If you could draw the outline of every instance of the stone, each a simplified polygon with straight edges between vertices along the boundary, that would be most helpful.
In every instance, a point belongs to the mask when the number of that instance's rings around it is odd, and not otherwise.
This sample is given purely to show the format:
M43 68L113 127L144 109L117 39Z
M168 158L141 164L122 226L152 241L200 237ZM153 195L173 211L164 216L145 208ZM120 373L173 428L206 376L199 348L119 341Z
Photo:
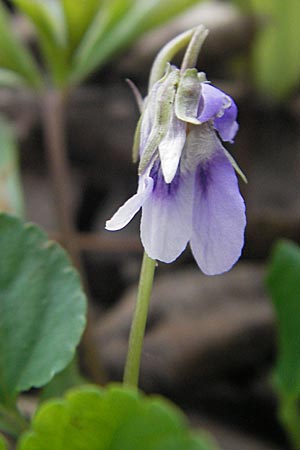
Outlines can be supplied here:
M206 277L197 269L178 270L157 277L153 291L143 351L141 375L141 387L147 390L176 390L184 383L203 383L213 379L220 379L261 364L271 355L273 347L274 323L272 308L264 289L264 271L263 267L247 263L240 263L229 273L215 277ZM127 350L128 337L136 295L136 285L128 290L117 305L98 321L94 335L96 351L112 379L121 379Z

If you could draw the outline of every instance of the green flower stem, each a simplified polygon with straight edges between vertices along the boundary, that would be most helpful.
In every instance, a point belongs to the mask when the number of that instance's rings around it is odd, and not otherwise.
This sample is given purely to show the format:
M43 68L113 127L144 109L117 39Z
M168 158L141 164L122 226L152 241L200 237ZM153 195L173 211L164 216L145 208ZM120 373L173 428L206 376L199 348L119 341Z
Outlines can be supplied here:
M294 450L300 450L300 428L299 430L300 422L299 400L298 396L291 396L284 394L279 394L279 416L280 420L286 431L290 441L291 448Z
M130 332L128 352L126 362L124 374L124 384L134 387L138 386L141 356L148 312L149 302L152 290L156 261L150 258L145 251L140 276L138 292L135 310Z

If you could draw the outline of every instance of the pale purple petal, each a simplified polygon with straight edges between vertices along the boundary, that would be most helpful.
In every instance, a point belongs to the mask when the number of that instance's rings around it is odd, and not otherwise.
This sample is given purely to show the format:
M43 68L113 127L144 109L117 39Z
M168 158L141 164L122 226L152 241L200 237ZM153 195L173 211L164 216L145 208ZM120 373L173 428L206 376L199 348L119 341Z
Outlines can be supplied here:
M115 231L121 229L127 225L132 219L139 210L144 203L151 194L153 187L153 179L149 177L140 177L139 187L137 193L127 200L123 206L121 206L111 219L106 222L105 228L110 231Z
M164 178L166 183L170 183L173 179L176 173L183 148L185 143L186 137L186 123L178 119L173 111L167 133L162 140L159 145L159 153L161 162L161 166Z
M244 199L240 195L236 176L233 168L222 150L221 143L220 148L211 160L199 165L196 172L195 181L195 191L193 213L193 229L191 241L191 248L194 256L199 266L204 273L208 275L214 275L228 271L239 258L243 246L244 238L244 230L246 223Z
M231 98L231 106L223 111L224 113L222 117L217 117L214 121L214 127L218 132L223 141L227 141L232 143L237 132L239 127L236 120L237 116L237 106Z
M229 97L224 93L210 84L208 83L202 83L202 94L199 105L198 112L198 117L199 121L203 123L216 117L220 114L223 114L224 108L231 106L229 102Z
M192 215L193 177L191 174L180 175L179 170L170 184L165 183L160 167L157 163L153 168L150 174L154 179L154 185L152 194L144 204L142 209L141 230L141 239L146 252L150 257L168 263L174 261L182 252L185 248L191 236Z
M220 90L208 83L202 83L202 96L199 104L198 115L199 122L205 122L214 118L214 127L218 132L223 141L227 141L232 142L238 130L238 124L236 120L237 116L237 107L233 99Z

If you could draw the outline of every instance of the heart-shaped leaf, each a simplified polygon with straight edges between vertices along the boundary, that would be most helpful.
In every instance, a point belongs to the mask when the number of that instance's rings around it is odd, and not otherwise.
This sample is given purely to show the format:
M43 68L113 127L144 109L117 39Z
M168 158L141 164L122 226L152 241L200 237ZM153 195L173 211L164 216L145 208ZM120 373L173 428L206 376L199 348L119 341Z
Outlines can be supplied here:
M162 398L158 397L146 397L132 389L116 385L112 385L105 389L89 386L76 389L69 392L64 400L54 400L47 402L37 411L32 424L32 430L26 433L21 439L18 446L18 450L150 450L215 450L216 448L209 440L192 434L189 430L183 415L177 408Z
M0 402L10 404L17 392L45 385L54 375L62 370L71 360L84 328L86 303L78 275L71 265L66 253L55 243L48 241L47 237L38 227L31 224L24 224L16 218L0 213Z

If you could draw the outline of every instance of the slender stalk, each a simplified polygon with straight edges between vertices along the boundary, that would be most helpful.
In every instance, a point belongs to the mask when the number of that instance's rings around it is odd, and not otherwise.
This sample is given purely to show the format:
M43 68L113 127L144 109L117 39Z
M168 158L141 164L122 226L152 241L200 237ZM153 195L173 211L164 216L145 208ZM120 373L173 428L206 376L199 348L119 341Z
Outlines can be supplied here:
M45 92L42 97L42 118L45 143L49 167L55 193L55 200L57 211L58 223L64 245L69 253L74 265L79 269L81 268L79 252L77 248L76 241L73 237L75 233L73 222L72 197L72 192L70 170L67 154L65 131L65 92L53 89Z
M135 310L130 333L128 351L124 374L124 384L134 387L138 386L141 356L145 331L148 313L149 301L151 295L153 283L156 261L152 259L144 251L144 254L140 276L138 292Z

